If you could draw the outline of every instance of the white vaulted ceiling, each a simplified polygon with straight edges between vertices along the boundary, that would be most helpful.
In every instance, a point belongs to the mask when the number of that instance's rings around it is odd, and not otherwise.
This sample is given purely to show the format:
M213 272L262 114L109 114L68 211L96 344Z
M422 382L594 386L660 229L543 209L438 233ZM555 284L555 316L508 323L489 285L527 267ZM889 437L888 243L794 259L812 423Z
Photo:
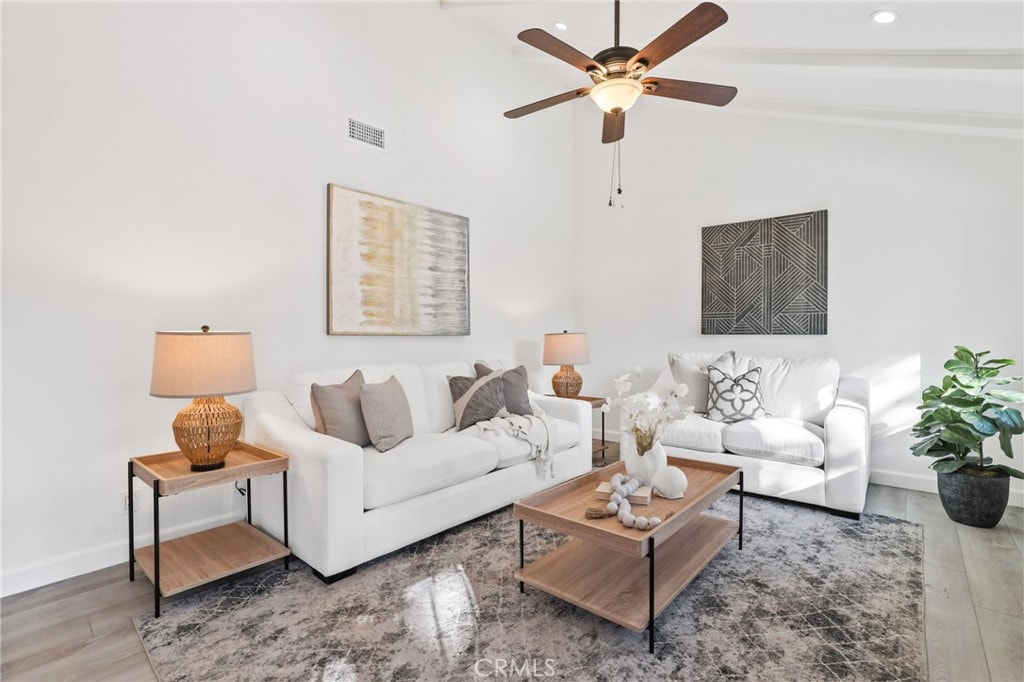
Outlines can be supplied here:
M728 23L657 67L655 75L737 86L740 95L725 109L735 114L826 120L844 123L1021 138L1024 123L1024 2L881 2L718 2L731 16ZM543 65L563 80L566 89L588 85L586 75L516 40L522 29L540 27L590 55L612 44L613 4L611 0L576 2L481 2L442 0L442 7L472 22L508 44L512 59ZM621 11L621 43L640 48L698 4L694 2L624 2ZM896 9L901 19L888 26L871 21L871 12L881 8ZM644 97L643 106L698 107L702 105ZM541 89L523 101L509 101L509 109L556 93ZM552 24L563 21L570 29L560 32ZM587 106L582 102L559 106Z

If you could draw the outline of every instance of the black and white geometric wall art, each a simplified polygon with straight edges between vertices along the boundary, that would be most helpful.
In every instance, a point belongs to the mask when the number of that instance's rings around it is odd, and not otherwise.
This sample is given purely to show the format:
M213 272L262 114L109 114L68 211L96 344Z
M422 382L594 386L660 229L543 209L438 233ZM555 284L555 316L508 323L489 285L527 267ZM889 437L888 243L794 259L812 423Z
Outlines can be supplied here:
M828 278L828 251L827 210L811 212L702 228L702 335L823 335L827 333Z

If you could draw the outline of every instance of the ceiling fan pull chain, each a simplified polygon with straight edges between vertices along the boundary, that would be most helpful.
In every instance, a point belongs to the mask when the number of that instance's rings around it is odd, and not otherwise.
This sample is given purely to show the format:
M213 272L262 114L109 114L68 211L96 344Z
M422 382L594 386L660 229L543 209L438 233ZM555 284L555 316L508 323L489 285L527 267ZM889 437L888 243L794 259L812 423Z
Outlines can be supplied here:
M618 195L622 196L621 177L621 141L617 141L615 144L616 149L615 150L617 158L618 180L618 186L617 191ZM620 202L620 208L621 206L621 200Z

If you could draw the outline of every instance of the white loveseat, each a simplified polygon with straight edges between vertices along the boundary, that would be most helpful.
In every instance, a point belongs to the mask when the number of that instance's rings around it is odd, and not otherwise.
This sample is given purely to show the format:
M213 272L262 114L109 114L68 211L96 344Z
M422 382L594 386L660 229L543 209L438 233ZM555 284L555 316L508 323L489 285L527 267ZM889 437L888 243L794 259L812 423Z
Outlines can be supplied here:
M509 437L494 444L482 438L476 426L455 433L453 403L446 376L475 376L472 365L468 362L423 365L407 364L370 365L294 375L284 391L257 391L244 400L246 440L291 456L288 484L290 544L295 554L328 583L349 574L360 564L502 507L531 494L591 470L591 406L583 402L531 394L531 398L551 419L553 477L538 472L527 442ZM394 375L401 384L412 412L414 435L386 452L379 452L371 445L365 448L316 432L310 398L311 384L331 385L343 383L359 368L368 383L380 383ZM253 480L253 522L281 538L282 498L275 484L264 477Z
M680 353L675 377L671 368L664 370L649 391L663 393L683 377L694 378L698 369L704 375L687 383L690 393L685 400L695 407L694 413L665 427L661 440L668 454L743 468L745 491L824 507L852 516L859 516L864 507L870 467L870 426L869 387L866 379L840 376L840 368L836 360L812 358L751 358L731 353ZM734 377L754 367L761 367L760 385L766 411L773 416L728 424L706 419L707 367L713 364ZM691 373L677 369L689 365Z

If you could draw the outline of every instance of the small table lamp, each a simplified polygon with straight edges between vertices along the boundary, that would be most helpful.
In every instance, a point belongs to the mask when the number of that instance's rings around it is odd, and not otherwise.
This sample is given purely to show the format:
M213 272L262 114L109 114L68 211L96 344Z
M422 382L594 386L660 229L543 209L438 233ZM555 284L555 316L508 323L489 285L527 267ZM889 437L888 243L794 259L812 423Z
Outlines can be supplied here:
M552 384L555 395L564 398L573 398L579 395L582 385L582 377L574 368L575 364L589 364L589 353L586 333L564 333L545 334L543 365L561 365L560 370L552 377Z
M193 398L193 402L178 413L172 424L175 440L180 450L191 461L191 471L207 471L223 467L225 458L237 442L244 418L238 408L225 401L224 396L251 391L256 389L251 332L211 332L206 325L201 331L157 331L156 335L150 396L171 398Z

